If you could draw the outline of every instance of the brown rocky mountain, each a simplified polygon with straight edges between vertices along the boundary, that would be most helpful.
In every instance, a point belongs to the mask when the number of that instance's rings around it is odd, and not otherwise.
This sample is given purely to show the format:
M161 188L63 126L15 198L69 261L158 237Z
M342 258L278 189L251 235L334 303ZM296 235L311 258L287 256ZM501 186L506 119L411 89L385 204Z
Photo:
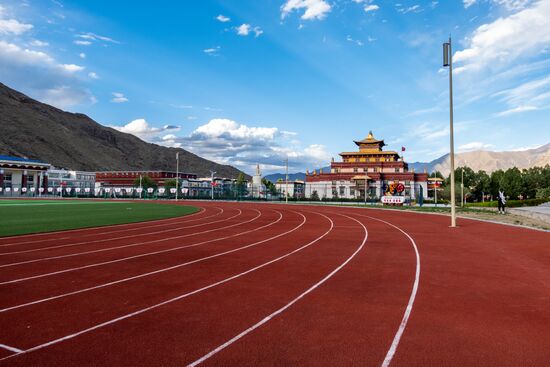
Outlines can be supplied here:
M497 152L480 150L468 152L459 153L455 155L455 167L467 166L471 168L475 171L483 170L489 173L500 169L505 170L514 167L521 169L535 167L543 167L550 164L550 143L537 148L519 151L505 151ZM425 169L429 172L439 171L446 177L450 172L450 159L448 154L428 163L422 163L416 162L411 164L408 168L415 168L415 170L420 171Z
M55 166L86 171L119 170L175 170L175 153L180 152L180 171L198 174L200 176L209 176L211 169L216 171L218 176L236 178L241 171L231 166L218 164L200 157L183 149L165 147L145 142L136 137L99 124L84 114L66 112L35 100L0 83L0 155L9 155L42 160Z

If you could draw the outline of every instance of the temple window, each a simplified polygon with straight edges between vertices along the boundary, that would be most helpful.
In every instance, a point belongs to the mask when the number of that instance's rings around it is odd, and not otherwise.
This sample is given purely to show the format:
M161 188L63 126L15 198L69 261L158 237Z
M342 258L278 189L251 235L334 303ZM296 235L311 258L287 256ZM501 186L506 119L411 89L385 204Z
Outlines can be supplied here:
M400 170L399 168L395 168L395 172L397 173L401 171Z

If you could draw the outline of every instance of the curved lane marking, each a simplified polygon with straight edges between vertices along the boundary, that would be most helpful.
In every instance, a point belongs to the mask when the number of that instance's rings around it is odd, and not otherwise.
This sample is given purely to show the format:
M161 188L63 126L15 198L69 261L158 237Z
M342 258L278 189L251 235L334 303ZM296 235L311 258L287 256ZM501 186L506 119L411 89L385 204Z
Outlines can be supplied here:
M5 308L0 310L1 313L24 307L49 301L89 291L102 288L140 278L160 273L189 265L235 252L263 243L294 231L298 229L305 224L305 216L303 222L293 229L282 234L260 241L234 249L179 264L149 272L140 274L133 276L86 288L34 301ZM283 216L281 212L273 210L279 214L279 218L275 221L266 225L254 229L228 236L202 242L190 245L184 248L197 246L230 238L239 236L253 232L272 226L282 220Z
M344 216L357 222L363 227L365 234L363 240L357 249L341 264L331 272L319 281L284 306L267 316L263 319L216 348L193 362L187 365L187 367L193 367L198 365L210 358L248 334L263 325L289 308L324 283L351 261L364 246L368 237L368 231L364 224L353 218L343 214L336 214L339 215Z
M0 237L0 241L8 239L13 239L44 236L49 236L57 234L63 234L77 232L83 232L87 231L96 230L102 227L114 227L127 226L138 225L145 222L135 222L131 223L126 223L116 224L105 226L82 228L56 231L35 233L30 234L16 235ZM198 212L183 216L186 218L193 217L201 214L207 210L203 207L199 207L200 210ZM156 222L175 220L182 219L181 217L173 217L169 218L154 220ZM69 238L71 237L63 237L63 239ZM1 248L4 244L0 244ZM38 242L37 240L33 242Z
M203 223L190 226L179 227L162 230L143 234L139 234L108 238L104 239L100 239L89 241L83 241L75 243L33 249L16 251L8 252L4 253L0 253L0 256L10 256L8 255L27 253L53 249L71 247L79 245L86 245L94 243L103 242L122 239L139 237L144 236L155 234L171 232L183 229L193 228L208 225L215 223L227 221L241 215L242 211L238 209L239 213L231 217L215 221L208 223Z
M82 234L79 238L90 236L102 236L108 234L125 232L158 227L173 225L187 224L187 223L219 216L224 212L223 208L215 207L216 209L220 209L221 211L215 214L188 220L184 220L199 213L199 212L181 217L150 221L153 222L151 225L145 224L149 222L140 222L128 223L129 224L141 224L140 227L108 231L101 231L101 233L97 233ZM56 237L31 241L19 242L0 244L0 247L5 247L36 243L59 240L70 239L74 237L68 236L58 238ZM81 229L95 229L97 230L103 228L107 229L120 225L108 225L110 226L105 226L85 228ZM174 223L156 223L160 221L166 221L168 220L174 220ZM48 234L51 236L57 232L46 232L41 234ZM207 212L204 209L201 213ZM109 241L109 238L104 239Z
M2 265L0 267L1 268L50 260L78 256L93 253L95 253L136 246L140 246L146 244L155 243L198 235L238 226L252 222L263 216L260 211L253 209L258 212L257 216L247 221L241 222L227 226L190 234L153 240L139 243L135 243L103 249L95 250L73 254L55 256L46 258L37 259ZM7 281L0 282L0 285L14 283L31 279L34 279L67 272L77 270L123 261L130 259L172 251L188 247L193 245L186 245L174 248L166 249L127 257L93 264L85 265L80 267L70 268L54 272Z
M420 273L420 255L416 244L413 238L409 234L399 227L389 222L370 216L357 214L359 216L379 221L395 228L401 232L410 240L416 256L416 265L415 278L409 300L401 322L383 362L382 361L381 367L388 367L391 363L394 356L397 350L398 345L407 325L410 315L412 311L419 285Z
M319 213L315 213L327 218L330 222L330 228L323 234L305 245L286 254L278 257L262 264L209 285L181 295L142 309L96 325L91 327L63 337L38 345L6 357L0 358L0 361L8 359L44 348L76 337L104 327L126 319L131 318L146 312L191 296L231 281L253 272L292 255L310 246L319 241L331 232L334 228L334 224L332 220L323 214Z

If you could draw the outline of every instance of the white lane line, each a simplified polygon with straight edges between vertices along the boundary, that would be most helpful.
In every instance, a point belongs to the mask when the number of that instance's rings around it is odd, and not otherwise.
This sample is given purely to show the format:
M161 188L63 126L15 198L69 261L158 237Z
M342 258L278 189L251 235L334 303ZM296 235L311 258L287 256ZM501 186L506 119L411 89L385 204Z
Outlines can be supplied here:
M31 352L65 341L115 323L141 314L160 307L194 295L209 289L236 279L288 257L310 246L319 241L327 235L333 230L334 224L332 220L323 214L319 213L315 213L327 218L330 222L330 228L323 234L305 245L290 252L262 264L209 285L181 295L151 306L139 310L99 324L72 334L44 343L22 351L21 353L14 354L0 359L0 361Z
M89 241L84 241L75 243L53 246L39 248L26 250L15 251L4 253L0 253L0 256L10 256L8 255L27 253L53 249L71 247L79 245L86 245L94 243L123 239L147 236L154 234L164 233L177 231L183 229L193 228L203 226L210 225L215 223L228 221L242 214L242 210L238 209L239 212L235 215L231 217L207 223L203 223L190 226L179 227L141 234L129 235L125 236L113 237L104 239L100 239Z
M29 237L33 237L50 236L58 234L64 234L76 232L88 232L93 230L97 230L103 227L109 227L107 228L118 227L133 226L137 226L146 222L135 222L129 223L116 224L105 226L94 227L82 228L67 230L56 231L36 233L21 235L16 235L10 236L0 237L0 241L11 239L20 239ZM183 219L196 216L205 212L207 210L203 207L200 207L198 212L184 216L184 218L180 217L176 217L170 218L160 219L152 221L146 221L156 223L161 222L172 221L177 221ZM12 244L11 242L7 244L0 244L0 247ZM40 241L33 241L28 243L39 242ZM12 243L17 244L21 242L16 242L17 243Z
M187 367L193 367L198 365L210 358L256 329L260 327L269 321L289 308L324 283L351 261L361 250L364 246L368 237L368 231L364 224L353 218L343 214L336 214L346 217L355 221L363 227L365 235L361 243L351 256L347 258L344 262L323 278L284 306L267 316L263 319L216 348L193 362L187 365Z
M106 261L57 271L13 280L0 282L0 285L7 284L16 283L32 279L35 279L58 274L95 267L147 256L155 255L161 253L169 252L196 246L192 244L157 251ZM142 243L119 246L117 248L122 248L141 245L147 243L154 243L186 237L194 236L200 234L211 232L238 226L255 221L257 219L262 215L258 210L252 209L259 213L258 215L250 220L219 228L195 233L191 234L150 241ZM49 260L56 258L64 258L93 252L90 252L59 256L50 258L40 259L23 262L22 263L26 263ZM115 248L108 248L110 249L98 250L94 250L94 252L107 251ZM20 263L15 263L10 265L16 265Z
M15 353L22 353L23 351L23 350L10 346L4 344L0 344L0 348L2 348Z
M142 222L128 223L124 225L132 224L139 225L134 228L123 229L108 231L102 231L99 233L80 234L79 238L90 236L103 236L108 234L125 232L152 228L173 225L187 224L187 223L214 217L220 215L225 211L221 208L216 207L216 209L221 209L221 211L213 215L187 220L190 217L199 213L196 213L182 217L164 219L151 221L151 224L146 224L150 222ZM0 244L0 247L5 247L36 243L42 243L50 241L55 241L74 238L70 236L58 238L57 237L21 242L16 242ZM114 225L108 226L92 227L97 230L102 228L106 229L119 225ZM174 220L174 223L156 223L160 221L167 221L169 220ZM51 235L56 232L46 232ZM109 240L109 238L105 238L105 240ZM202 210L201 213L206 211ZM88 229L93 229L91 228L85 228Z
M172 270L228 254L258 245L272 240L297 230L305 224L305 216L302 215L303 219L302 223L290 230L281 234L234 249L183 263L145 273L90 287L38 300L5 308L0 310L1 313L24 307L49 301L89 291L106 287L144 277ZM193 247L208 243L214 242L231 238L257 231L264 228L269 227L281 221L283 216L279 211L274 211L279 214L279 218L275 221L266 225L254 229L228 236L202 242L192 245Z
M379 221L397 229L405 235L410 241L413 247L416 257L416 265L415 278L409 300L401 322L390 347L381 366L386 367L390 365L398 347L401 338L404 332L411 314L418 289L419 285L420 271L420 255L416 244L413 238L409 234L399 227L389 222L374 217L363 215L359 215L359 216L368 218Z

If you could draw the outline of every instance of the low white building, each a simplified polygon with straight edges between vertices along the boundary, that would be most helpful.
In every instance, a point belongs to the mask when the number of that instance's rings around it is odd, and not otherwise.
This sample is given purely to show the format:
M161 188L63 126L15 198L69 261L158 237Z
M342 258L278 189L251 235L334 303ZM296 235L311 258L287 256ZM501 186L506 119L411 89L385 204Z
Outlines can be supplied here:
M0 195L7 195L11 196L26 195L36 192L48 186L46 171L51 167L50 164L36 160L10 156L0 156Z
M304 181L298 180L288 181L280 180L275 183L275 187L281 198L286 198L287 192L289 198L303 198L305 193L304 190L305 185Z
M53 168L47 171L48 181L48 186L56 188L58 187L71 188L71 189L78 188L83 189L87 188L92 189L95 187L96 179L96 173L92 172L69 170Z

